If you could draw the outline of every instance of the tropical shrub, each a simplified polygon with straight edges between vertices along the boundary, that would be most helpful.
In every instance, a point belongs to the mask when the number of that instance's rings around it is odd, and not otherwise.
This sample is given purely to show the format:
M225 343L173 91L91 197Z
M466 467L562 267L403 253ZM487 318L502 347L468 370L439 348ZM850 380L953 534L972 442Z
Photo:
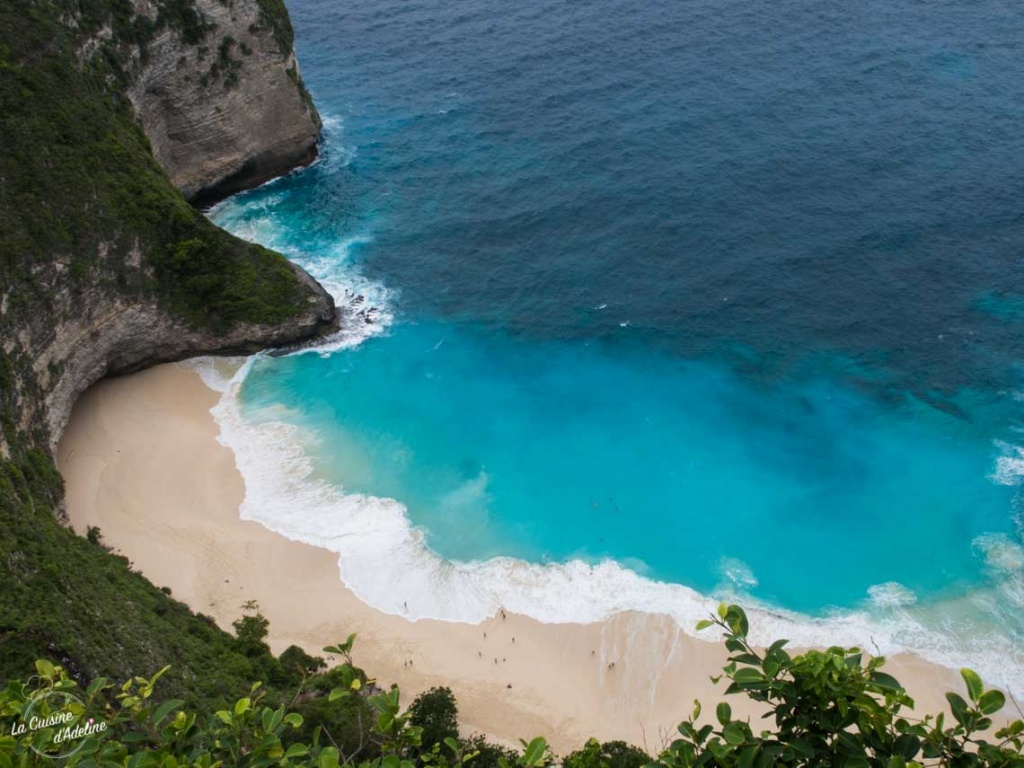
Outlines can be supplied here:
M582 749L573 752L566 756L563 762L564 768L642 768L651 762L650 756L644 751L621 740L612 741L601 743L592 737Z
M447 738L458 739L458 711L455 697L449 687L435 687L419 695L409 707L410 724L422 728L421 745L424 750L429 750L438 745L442 745Z
M0 737L0 767L35 764L41 756L62 758L68 766L127 766L131 768L191 766L289 766L381 768L513 768L543 768L557 761L543 737L523 742L521 751L489 744L481 736L459 739L456 703L448 688L431 689L403 712L398 687L383 691L352 662L353 635L344 642L323 649L343 661L328 673L303 679L290 704L271 703L259 682L229 707L205 714L188 711L182 699L156 700L153 693L166 668L151 678L135 677L118 686L100 677L82 688L64 669L44 660L36 662L36 675L28 681L10 681L0 693L0 715L12 728ZM716 704L714 723L703 723L700 704L678 728L678 736L652 762L642 750L620 741L600 743L594 739L562 760L565 768L683 768L694 766L836 766L846 768L897 768L924 766L1024 768L1024 722L1018 719L996 728L992 718L1005 706L1005 694L985 687L974 671L961 670L968 698L948 692L951 722L942 714L913 717L913 701L896 679L882 671L884 658L865 658L860 649L836 647L790 656L781 640L762 651L749 645L747 617L739 606L721 606L717 615L699 625L722 628L730 657L719 679L727 680L726 696L744 696L764 708L764 727L756 729L748 719L735 718L727 701ZM311 728L299 710L309 711L315 701L318 723ZM350 729L355 712L359 734L342 736L337 724ZM61 732L74 728L73 738L60 739Z
M700 724L701 705L696 702L692 716L678 727L680 735L656 760L657 768L687 768L694 766L833 766L840 768L903 768L907 766L1024 766L1022 747L1023 722L1017 720L991 734L993 716L1003 708L1006 696L998 690L985 690L980 677L970 669L961 670L970 702L955 692L946 693L953 717L949 726L943 713L914 717L914 703L897 679L882 671L884 657L865 659L861 649L836 647L790 656L782 639L760 652L748 643L748 619L741 607L721 605L716 616L699 623L698 629L719 626L724 632L725 644L731 655L721 677L728 680L726 695L741 694L765 707L767 727L756 730L750 722L733 717L730 705L723 700L715 709L715 724Z

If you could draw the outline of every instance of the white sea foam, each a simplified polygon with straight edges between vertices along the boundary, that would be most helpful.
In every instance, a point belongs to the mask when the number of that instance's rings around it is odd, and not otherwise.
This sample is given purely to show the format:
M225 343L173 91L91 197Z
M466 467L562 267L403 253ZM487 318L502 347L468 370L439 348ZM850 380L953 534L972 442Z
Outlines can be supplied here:
M880 608L894 608L911 605L917 602L917 596L912 590L897 582L888 582L868 587L868 594L872 603Z
M372 242L371 234L354 235L329 245L295 243L292 231L273 214L276 197L272 196L256 204L241 205L233 200L225 201L211 212L217 223L242 238L282 252L309 272L334 299L341 319L340 330L334 335L300 351L326 354L356 345L370 337L384 333L393 321L392 306L394 302L393 293L380 283L366 278L354 263L353 251Z
M624 610L669 615L688 633L727 595L705 596L685 586L652 580L619 562L537 564L506 557L474 562L449 562L428 548L421 531L412 527L403 505L396 500L352 493L316 478L310 451L317 437L294 425L276 406L243 413L237 393L255 359L251 358L228 380L209 359L197 361L196 367L208 383L224 395L212 411L220 427L220 441L233 450L246 487L241 515L293 540L321 546L338 554L340 578L360 599L379 610L414 620L429 618L474 624L494 615L501 608L551 623L600 621ZM843 611L818 619L744 600L750 608L753 640L762 644L784 636L798 646L851 644L887 654L907 650L949 667L973 666L990 682L1024 693L1024 670L1009 661L1019 657L1009 640L995 633L975 634L976 604L966 601L962 612L933 605L919 606L911 590L892 582L871 587L864 609ZM1021 547L1008 539L982 537L976 545L996 567L1020 570ZM724 561L722 572L738 588L756 585L756 577L741 561ZM458 493L486 494L486 475L482 473Z
M1018 486L1024 479L1024 447L1001 441L996 441L996 447L1001 450L1001 455L997 457L994 470L990 476L991 480L1001 485Z
M1024 572L1024 547L1005 534L986 534L976 538L972 543L975 548L984 554L986 563L989 567L1007 574L1016 574Z
M719 570L730 586L741 591L756 587L759 583L753 571L748 564L736 558L730 558L726 557L721 560L719 564Z
M207 384L223 395L212 411L220 427L219 440L233 451L246 487L240 515L293 540L320 546L337 553L341 580L362 600L376 609L415 620L427 618L475 623L494 615L501 608L549 623L596 622L626 610L671 616L687 633L716 606L718 599L756 586L757 579L746 563L726 559L720 564L724 580L720 594L708 597L684 586L643 577L644 565L605 561L594 565L578 560L555 564L536 564L505 557L473 562L449 562L430 550L421 531L413 528L403 505L397 500L350 493L317 477L312 455L318 436L299 427L278 406L243 412L239 391L256 358L249 358L229 377L213 358L193 363ZM785 636L798 646L849 644L888 654L907 650L949 667L973 666L991 683L1024 693L1024 667L1009 660L1021 658L1010 640L997 632L976 633L978 615L1020 597L1016 610L1024 606L1023 549L1008 539L983 537L974 543L992 570L1000 572L994 588L973 594L953 607L919 604L911 591L894 582L869 588L862 610L844 610L819 619L758 604L744 595L751 614L752 639L761 644ZM371 240L369 235L353 237L317 253L297 247L273 216L272 198L263 200L264 215L254 215L250 203L243 217L221 207L216 218L236 234L282 251L303 265L328 288L350 321L344 331L312 351L327 355L386 330L392 319L388 289L364 278L351 263L352 249ZM1024 449L1008 447L992 479L1016 485L1024 475ZM487 474L481 473L447 500L455 506L487 492ZM367 321L366 306L378 309Z

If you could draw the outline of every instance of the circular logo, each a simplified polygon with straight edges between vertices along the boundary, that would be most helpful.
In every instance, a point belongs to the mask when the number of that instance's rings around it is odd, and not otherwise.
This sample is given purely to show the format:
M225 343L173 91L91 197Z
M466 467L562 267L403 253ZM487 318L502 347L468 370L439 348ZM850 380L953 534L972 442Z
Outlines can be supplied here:
M56 759L68 758L81 749L88 737L106 730L106 723L86 716L84 703L74 695L63 691L45 690L34 695L25 711L18 735L26 739L30 748L40 756Z

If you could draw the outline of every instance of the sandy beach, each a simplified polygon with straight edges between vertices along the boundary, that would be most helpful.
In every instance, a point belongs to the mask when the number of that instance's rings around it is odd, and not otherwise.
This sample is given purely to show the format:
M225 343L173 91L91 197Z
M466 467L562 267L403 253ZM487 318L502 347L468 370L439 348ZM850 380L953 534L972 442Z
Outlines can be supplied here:
M688 636L668 617L629 613L595 624L543 624L522 616L495 617L479 625L409 620L370 609L341 584L336 556L328 551L289 540L237 515L245 490L231 451L217 442L217 426L209 411L219 398L187 365L167 365L134 375L102 382L79 399L57 456L65 480L71 525L82 535L89 525L99 526L105 543L127 556L154 584L171 588L174 596L229 630L244 601L256 599L270 622L270 641L275 653L295 643L313 652L356 632L355 660L383 685L398 683L407 704L417 692L439 685L449 685L457 696L464 732L482 732L507 742L544 734L560 754L581 746L589 736L625 740L657 751L698 698L711 712L723 689L709 682L726 658L722 646ZM918 712L944 710L943 691L962 688L957 673L908 655L891 659L888 667L918 699Z

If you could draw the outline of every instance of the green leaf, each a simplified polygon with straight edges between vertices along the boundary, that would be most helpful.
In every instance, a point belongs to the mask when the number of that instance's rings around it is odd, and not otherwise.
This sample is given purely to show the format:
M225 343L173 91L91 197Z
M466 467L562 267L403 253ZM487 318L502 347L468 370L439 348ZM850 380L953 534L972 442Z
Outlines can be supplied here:
M911 760L917 755L920 750L920 739L912 734L902 734L894 741L894 752L904 760Z
M216 717L217 717L224 723L230 725L232 722L232 716L228 711L224 710L220 710L215 713Z
M972 702L977 702L984 691L982 680L974 671L964 667L960 672L967 686L969 696Z
M305 744L299 743L294 743L288 747L287 751L283 754L286 759L304 756L309 753L309 749Z
M870 678L875 685L887 690L896 691L903 690L903 687L896 678L886 673L878 671L873 671Z
M741 668L734 673L733 678L736 683L745 683L764 682L765 680L763 675L759 670L752 668Z
M739 754L737 764L738 768L750 768L752 767L760 749L759 745L745 747Z
M148 682L148 687L152 688L159 679L161 677L168 671L171 669L171 665L165 665L162 669L157 672Z
M1005 697L1003 693L997 690L989 690L981 695L978 701L979 708L983 714L988 715L993 714L1001 710L1005 704Z
M53 664L49 661L45 659L37 659L35 663L35 668L40 675L46 677L54 677L56 673L56 670Z
M726 702L720 702L716 708L716 715L720 724L724 726L731 722L731 706Z
M748 635L749 625L747 617L742 608L737 605L729 605L725 619L733 633L739 637L744 638Z
M303 718L299 713L291 712L284 716L283 721L293 727L291 728L300 728L303 722Z
M268 708L264 708L262 712L261 720L264 732L268 734L272 734L278 729L282 722L284 717L284 705L275 710Z
M251 699L248 697L244 697L236 702L234 709L235 714L238 715L244 714L251 706Z
M739 721L734 721L727 724L723 730L723 736L726 742L732 745L736 745L743 744L746 740L746 734L744 729Z
M814 755L814 749L805 739L797 738L792 740L789 745L799 757L807 758Z
M708 619L705 619L698 622L696 626L696 631L701 631L710 627L714 625L714 622Z
M759 665L762 661L756 656L749 653L741 653L732 657L731 660L740 664L751 665Z
M538 766L543 764L545 755L547 748L547 741L542 737L536 737L527 746L524 754L523 761L526 766Z
M163 703L155 712L152 717L153 724L158 724L172 712L180 707L185 703L184 700L176 699L172 699Z
M960 725L966 726L968 719L968 706L962 697L955 693L951 692L947 692L946 697L950 705L952 713L954 717Z
M325 747L322 751L319 758L319 768L339 768L339 753L337 749L333 747Z

